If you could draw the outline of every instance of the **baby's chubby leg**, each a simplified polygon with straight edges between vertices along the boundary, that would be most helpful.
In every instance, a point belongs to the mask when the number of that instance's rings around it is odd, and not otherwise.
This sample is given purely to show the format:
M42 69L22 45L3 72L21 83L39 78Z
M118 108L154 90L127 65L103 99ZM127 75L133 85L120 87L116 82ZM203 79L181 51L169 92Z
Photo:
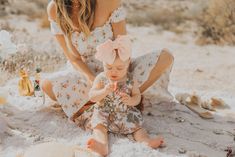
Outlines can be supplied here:
M104 156L108 155L108 133L107 129L104 125L100 124L98 124L93 130L93 136L92 138L88 140L87 145L88 148L95 152L96 152L101 155Z
M133 133L133 135L134 139L138 142L144 142L148 144L148 146L149 146L155 149L159 147L163 144L164 144L164 139L161 137L159 137L151 138L143 128L140 129Z

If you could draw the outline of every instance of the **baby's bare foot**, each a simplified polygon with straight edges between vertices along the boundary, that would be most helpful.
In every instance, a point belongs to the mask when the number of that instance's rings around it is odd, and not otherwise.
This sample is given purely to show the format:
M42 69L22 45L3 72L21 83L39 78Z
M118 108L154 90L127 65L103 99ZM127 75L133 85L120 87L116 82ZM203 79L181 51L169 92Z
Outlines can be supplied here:
M87 146L88 148L97 153L101 155L102 156L106 156L108 153L108 146L105 144L103 144L99 142L94 139L90 139L89 141L88 139Z
M155 149L159 147L164 144L164 139L161 137L154 137L156 138L152 138L147 141L148 145L153 148Z

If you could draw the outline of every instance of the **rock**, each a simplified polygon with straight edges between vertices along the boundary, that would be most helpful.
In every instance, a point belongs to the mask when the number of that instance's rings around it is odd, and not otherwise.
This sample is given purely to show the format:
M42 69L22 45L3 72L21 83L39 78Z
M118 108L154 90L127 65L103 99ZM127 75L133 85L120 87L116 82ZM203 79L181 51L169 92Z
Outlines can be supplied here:
M148 111L147 116L155 116L150 112L149 113Z
M175 117L176 121L182 123L180 122L185 122L185 119L181 117L176 117L176 119Z
M179 148L178 151L180 154L184 154L188 151L183 148Z
M214 130L213 133L219 135L223 135L224 133L224 131L222 130Z

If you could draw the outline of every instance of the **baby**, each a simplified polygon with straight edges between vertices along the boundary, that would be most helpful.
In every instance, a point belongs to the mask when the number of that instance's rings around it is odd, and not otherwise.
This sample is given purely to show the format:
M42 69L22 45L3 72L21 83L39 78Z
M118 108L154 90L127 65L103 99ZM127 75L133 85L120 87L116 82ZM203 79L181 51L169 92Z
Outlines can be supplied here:
M90 100L95 102L93 114L91 118L91 124L93 131L93 138L89 139L87 144L89 149L98 153L103 156L106 156L108 153L108 137L107 132L111 132L117 134L124 134L122 135L132 134L135 140L139 142L144 142L148 145L153 148L157 148L163 144L163 138L159 137L154 138L150 138L146 131L142 128L143 118L141 112L135 107L140 103L141 95L139 90L139 86L137 82L128 72L128 68L130 63L131 51L131 42L128 36L118 36L116 40L114 41L109 40L102 44L97 47L96 58L103 62L104 72L100 73L96 78L89 93Z

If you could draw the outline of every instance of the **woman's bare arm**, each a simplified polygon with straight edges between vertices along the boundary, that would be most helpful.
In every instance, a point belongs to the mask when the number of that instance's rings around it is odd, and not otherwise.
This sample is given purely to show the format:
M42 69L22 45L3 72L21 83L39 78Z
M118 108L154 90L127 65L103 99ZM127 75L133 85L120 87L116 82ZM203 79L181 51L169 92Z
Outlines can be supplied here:
M127 34L126 29L126 21L124 20L122 21L121 21L117 23L113 23L112 26L115 39L118 35L126 35Z
M99 102L105 98L109 93L105 88L97 89L98 88L90 90L89 95L90 100L93 102Z
M116 23L112 23L112 27L115 39L118 35L125 35L127 34L126 29L126 21L124 20L121 21ZM112 0L112 3L110 0L111 5L110 3L111 8L110 6L111 9L110 12L111 10L111 13L121 5L121 0Z
M93 83L92 87L89 92L89 96L90 100L94 102L98 102L105 98L109 93L105 88L105 86L101 78L102 73L98 75L95 79Z
M55 36L60 46L63 50L64 54L66 57L71 63L75 68L83 72L88 79L93 82L93 81L95 77L94 75L89 68L82 60L80 55L76 48L72 45L71 40L66 40L65 36L62 34L56 34ZM47 10L48 15L51 20L56 20L56 12L57 10L55 2L51 1L48 5Z

